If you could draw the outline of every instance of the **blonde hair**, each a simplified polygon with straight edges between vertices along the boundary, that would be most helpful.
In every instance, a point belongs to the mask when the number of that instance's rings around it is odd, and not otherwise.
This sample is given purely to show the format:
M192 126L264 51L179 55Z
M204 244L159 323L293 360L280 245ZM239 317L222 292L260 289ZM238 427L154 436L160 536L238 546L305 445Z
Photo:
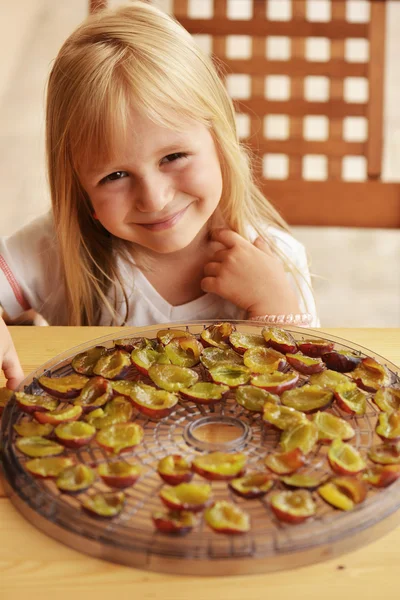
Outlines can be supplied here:
M203 53L190 35L177 21L146 2L136 1L129 5L91 15L65 42L56 59L49 78L47 97L46 137L48 170L54 219L70 325L98 325L103 305L110 312L110 323L123 324L128 317L128 304L117 265L118 257L127 257L127 242L111 235L93 218L90 201L80 182L79 173L82 165L110 159L125 133L129 111L133 107L163 126L178 128L183 116L203 123L210 129L220 158L223 186L219 207L228 227L247 238L246 224L250 224L261 236L266 237L259 224L271 224L288 231L286 223L258 189L253 180L248 151L240 144L237 136L233 104L210 58ZM125 296L126 313L119 318L116 308L118 288Z

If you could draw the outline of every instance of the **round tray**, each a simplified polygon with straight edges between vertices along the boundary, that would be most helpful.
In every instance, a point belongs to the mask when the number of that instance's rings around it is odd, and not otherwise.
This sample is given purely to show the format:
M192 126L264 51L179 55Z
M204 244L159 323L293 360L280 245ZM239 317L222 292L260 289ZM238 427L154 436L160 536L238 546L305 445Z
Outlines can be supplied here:
M61 494L53 481L34 478L23 468L27 459L15 446L16 434L12 426L25 416L11 400L4 410L1 429L2 461L6 492L19 511L37 527L58 540L81 551L103 559L142 568L172 573L216 575L257 573L294 567L327 559L373 540L392 528L400 519L400 514L395 514L400 505L400 480L384 490L370 489L366 500L352 511L345 513L331 508L313 491L318 513L313 519L300 525L286 524L276 519L269 508L267 498L246 500L231 494L226 482L216 481L211 482L214 500L226 499L236 503L250 515L252 525L249 533L239 536L219 535L210 530L201 519L198 526L186 536L175 537L156 532L150 514L162 506L158 496L163 484L156 471L158 460L169 454L180 454L190 460L199 454L216 450L245 452L249 470L263 468L263 460L267 453L278 446L279 435L264 423L260 414L247 411L236 403L231 391L226 400L213 406L197 405L190 401L181 401L170 415L158 421L152 420L135 411L132 420L142 425L145 434L140 446L118 457L129 462L140 462L144 471L137 483L126 491L126 503L120 515L110 520L93 518L80 509L81 503L87 492L76 495ZM35 379L44 373L60 376L73 372L70 363L74 355L96 345L112 347L116 334L96 339L55 357L25 379L19 389L38 394L41 390ZM378 410L369 398L366 414L362 417L349 416L333 404L330 411L349 421L357 433L350 443L365 455L370 446L381 441L374 432ZM372 352L350 342L312 330L285 327L297 339L324 339L334 342L336 348L356 351L362 356L371 356L386 366L392 374L394 385L400 386L399 368ZM111 457L95 443L77 450L67 450L83 463L96 467ZM312 453L308 472L326 470L326 445L319 444ZM175 323L169 326L199 334L210 322ZM246 322L232 321L240 332L260 332L262 325ZM140 332L141 337L154 338L157 332L166 326L157 325ZM96 480L88 492L109 490L100 480ZM123 333L124 338L138 336L137 330L127 328ZM196 474L193 481L204 481Z

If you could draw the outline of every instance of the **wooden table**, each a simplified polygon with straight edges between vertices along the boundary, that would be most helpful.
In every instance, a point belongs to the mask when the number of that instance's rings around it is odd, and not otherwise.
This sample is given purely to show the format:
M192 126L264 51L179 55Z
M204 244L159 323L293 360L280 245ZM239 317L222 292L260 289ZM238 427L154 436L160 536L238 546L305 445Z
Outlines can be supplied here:
M395 529L382 538L358 550L336 559L289 571L269 574L225 577L188 577L153 573L113 564L89 557L67 547L43 534L21 516L11 504L0 486L0 600L28 599L87 600L111 599L159 600L193 600L206 598L210 600L259 600L274 597L284 600L330 600L377 599L383 594L386 600L400 598L400 528ZM10 329L26 375L57 354L85 341L115 332L118 328L64 328L16 327ZM400 365L400 329L323 329L328 333L350 340L378 353L396 364Z

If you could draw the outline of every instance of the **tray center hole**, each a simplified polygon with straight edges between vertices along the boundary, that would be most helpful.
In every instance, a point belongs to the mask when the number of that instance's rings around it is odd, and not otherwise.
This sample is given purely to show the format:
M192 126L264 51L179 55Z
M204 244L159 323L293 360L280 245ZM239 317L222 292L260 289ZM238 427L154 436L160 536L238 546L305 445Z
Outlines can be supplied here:
M186 442L197 449L210 451L223 450L221 451L237 450L243 446L251 437L252 433L250 427L244 422L236 418L222 415L210 415L198 418L187 425L184 431L184 438Z

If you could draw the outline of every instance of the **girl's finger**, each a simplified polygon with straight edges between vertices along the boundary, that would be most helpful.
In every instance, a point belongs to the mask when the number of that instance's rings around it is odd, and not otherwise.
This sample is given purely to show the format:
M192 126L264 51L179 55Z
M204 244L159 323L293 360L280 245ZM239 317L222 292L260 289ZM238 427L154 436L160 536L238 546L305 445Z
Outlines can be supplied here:
M4 356L2 364L2 368L4 372L7 382L7 387L13 390L21 383L24 378L24 373L20 364L15 348L11 347Z
M220 263L224 261L230 253L232 251L229 249L224 249L216 251L212 257L212 262L216 262Z
M263 252L272 256L273 254L269 245L263 238L259 237L257 237L255 241L253 243L254 246L263 251Z
M214 277L209 276L202 279L200 284L203 291L207 293L217 293L217 279Z
M218 242L222 244L227 248L232 248L243 240L239 234L229 229L225 228L214 229L211 233L211 239Z
M205 265L204 270L204 275L207 276L217 277L220 273L221 267L221 263L219 262L210 262Z

